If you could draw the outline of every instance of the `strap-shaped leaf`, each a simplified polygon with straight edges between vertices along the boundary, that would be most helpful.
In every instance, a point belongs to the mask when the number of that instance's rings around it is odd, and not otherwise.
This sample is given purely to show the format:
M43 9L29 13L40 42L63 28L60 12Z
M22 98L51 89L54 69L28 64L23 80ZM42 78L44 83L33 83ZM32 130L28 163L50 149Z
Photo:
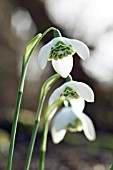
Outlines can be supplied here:
M44 84L42 89L45 93L49 90L56 80L60 78L61 76L58 74L54 74L54 75L47 79Z
M37 45L41 39L42 35L41 33L40 33L36 35L30 42L25 49L23 59L23 64L26 65L27 64L34 49Z

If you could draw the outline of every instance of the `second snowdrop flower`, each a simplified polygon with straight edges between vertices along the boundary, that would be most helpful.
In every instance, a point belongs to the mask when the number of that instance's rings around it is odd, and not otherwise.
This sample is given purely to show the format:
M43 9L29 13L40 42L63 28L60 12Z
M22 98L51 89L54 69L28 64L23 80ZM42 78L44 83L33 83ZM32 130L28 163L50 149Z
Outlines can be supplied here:
M94 93L92 89L86 84L82 82L72 81L68 82L67 82L62 85L54 91L50 97L49 101L49 105L51 104L59 98L63 96L64 98L65 96L65 100L70 102L73 108L74 108L75 106L78 111L76 112L81 112L83 110L84 106L84 100L88 102L93 102L94 100Z
M38 61L38 63L41 69L44 69L46 67L47 61L52 61L52 64L55 71L63 77L66 78L68 76L72 69L73 65L73 60L72 56L76 53L84 60L87 60L85 59L89 58L89 50L87 46L82 42L78 40L66 38L64 37L59 37L55 38L45 45L43 46L39 52Z
M63 139L65 135L67 130L71 131L72 132L82 131L83 129L85 136L86 136L88 140L92 141L95 140L95 130L91 119L84 113L83 112L79 113L77 112L75 108L74 109L70 107L66 107L64 108L56 114L54 118L53 119L51 131L52 135L52 138L54 143L58 143L63 140Z

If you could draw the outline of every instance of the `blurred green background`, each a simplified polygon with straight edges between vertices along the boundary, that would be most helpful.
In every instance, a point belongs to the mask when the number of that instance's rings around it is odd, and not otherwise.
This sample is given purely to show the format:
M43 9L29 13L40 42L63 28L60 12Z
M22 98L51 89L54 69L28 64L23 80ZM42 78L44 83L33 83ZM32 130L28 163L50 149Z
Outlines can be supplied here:
M95 102L91 104L87 103L84 112L90 116L94 123L97 134L97 139L93 142L89 142L82 133L68 133L64 141L57 145L54 145L51 140L51 134L48 135L48 144L46 160L46 170L84 170L108 170L113 160L113 82L113 12L112 8L113 4L112 0L100 0L56 0L0 0L0 170L5 170L7 158L11 128L18 86L21 70L21 66L24 49L33 36L40 32L44 32L49 27L53 26L57 28L61 31L62 35L71 38L79 39L88 45L91 55L90 59L87 61L81 61L77 55L74 56L74 67L72 71L72 75L75 80L82 81L86 83L92 87L95 93ZM39 49L53 37L53 33L49 33L41 42L34 52L28 68L24 92L18 126L13 164L13 169L19 170L23 169L29 142L35 117L35 114L37 109L41 85L50 75L55 74L50 62L49 61L44 71L40 70L37 63L37 60ZM42 125L41 123L39 136L37 138L30 170L37 170L37 162L39 150L39 146L41 135L41 129ZM65 80L62 79L55 84L49 94ZM48 104L46 99L45 106ZM48 100L49 95L47 97Z

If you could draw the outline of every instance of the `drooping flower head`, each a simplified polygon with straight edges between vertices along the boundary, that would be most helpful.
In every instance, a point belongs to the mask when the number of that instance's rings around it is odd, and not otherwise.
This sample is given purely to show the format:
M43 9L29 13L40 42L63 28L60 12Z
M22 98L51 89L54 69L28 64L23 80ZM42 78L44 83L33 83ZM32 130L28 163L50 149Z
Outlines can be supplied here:
M66 78L68 76L72 69L73 65L73 61L72 54L73 56L76 52L83 60L87 60L85 59L89 58L89 50L87 46L82 42L78 40L65 38L66 37L59 37L55 38L45 45L43 46L39 52L38 59L38 63L41 69L44 69L46 67L47 61L52 61L52 63L54 70L58 73L63 77Z
M82 82L72 81L68 82L67 82L62 85L54 91L50 97L49 102L49 104L51 104L56 100L61 97L64 96L66 100L70 102L73 107L79 106L79 103L83 104L81 105L84 106L84 100L86 100L88 102L93 102L94 100L94 93L92 89L86 84Z
M51 131L52 137L54 143L59 143L63 139L65 135L67 130L71 131L72 132L77 132L77 131L79 132L83 130L84 133L88 140L92 141L95 140L95 131L92 121L85 113L81 112L78 113L75 108L68 107L64 107L62 110L57 113L53 119Z
M84 132L84 133L89 140L94 140L95 138L95 132L93 124L91 120L87 115L83 113L83 111L85 104L84 100L86 100L88 102L93 102L94 100L94 95L93 91L87 84L80 82L75 81L71 81L65 83L54 91L50 97L49 101L49 105L53 103L56 100L61 97L65 97L65 101L69 103L70 103L71 107L69 107L65 102L63 103L67 106L66 107L56 114L53 120L52 129L52 135L53 141L54 143L58 143L63 139L65 135L67 130L74 131L79 131L83 130Z

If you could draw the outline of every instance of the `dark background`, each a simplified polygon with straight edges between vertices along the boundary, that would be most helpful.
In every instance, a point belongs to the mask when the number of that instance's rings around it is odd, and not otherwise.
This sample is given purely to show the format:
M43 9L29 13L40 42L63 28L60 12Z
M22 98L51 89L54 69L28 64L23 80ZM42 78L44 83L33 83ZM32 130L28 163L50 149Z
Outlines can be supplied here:
M113 68L112 70L113 60L112 49L113 43L111 39L113 30L112 14L107 16L110 6L105 6L105 13L104 15L102 6L99 6L99 10L102 15L102 18L100 15L94 16L96 8L94 8L91 12L90 1L79 1L77 0L70 2L66 0L63 5L63 0L58 0L57 2L49 0L0 0L0 170L4 170L6 166L10 134L18 87L21 69L22 56L24 51L24 49L33 36L40 32L42 33L49 27L53 26L59 29L64 37L79 39L87 44L91 53L91 60L85 64L76 54L74 57L74 67L72 71L72 75L75 80L82 81L86 83L92 87L95 93L95 102L91 104L87 103L84 112L90 116L94 123L97 135L97 138L95 142L91 142L87 141L82 133L81 134L77 133L73 134L68 133L64 141L57 145L54 145L51 140L51 135L48 136L48 145L46 161L46 169L53 169L66 170L70 169L85 170L108 170L113 158L112 148L113 150L113 100ZM34 52L28 68L21 108L21 113L20 113L18 130L16 140L15 152L14 156L13 169L19 170L23 168L31 133L39 98L40 90L42 83L51 75L55 73L49 61L48 64L44 71L39 70L37 62L38 52L42 45L49 41L53 36L52 31L44 38ZM38 150L41 134L41 130L42 124L41 124L39 136L36 141L36 145L31 166L31 170L37 169ZM64 81L62 78L61 81L55 84L52 90Z

